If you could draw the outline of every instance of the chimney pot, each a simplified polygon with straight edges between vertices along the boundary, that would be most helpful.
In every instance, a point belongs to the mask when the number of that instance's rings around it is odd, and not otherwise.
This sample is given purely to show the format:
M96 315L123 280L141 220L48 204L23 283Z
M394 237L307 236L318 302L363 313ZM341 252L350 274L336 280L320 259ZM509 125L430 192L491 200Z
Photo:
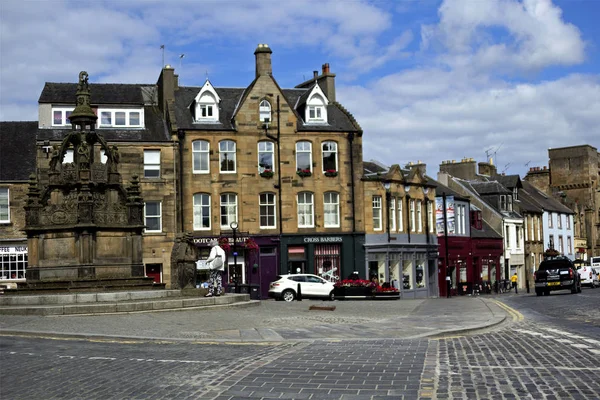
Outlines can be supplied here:
M330 66L329 63L326 63L322 65L322 71L323 75L328 74L329 74L330 70Z
M316 71L313 71L313 78L317 78L318 76L318 71L314 70Z

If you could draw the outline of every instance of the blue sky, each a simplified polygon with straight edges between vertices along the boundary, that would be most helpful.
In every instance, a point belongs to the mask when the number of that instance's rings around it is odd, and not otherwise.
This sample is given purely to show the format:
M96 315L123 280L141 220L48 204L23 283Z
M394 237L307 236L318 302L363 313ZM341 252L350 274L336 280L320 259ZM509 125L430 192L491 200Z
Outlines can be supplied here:
M336 76L337 100L353 113L363 128L364 160L375 159L389 165L420 161L426 162L428 174L435 177L443 160L459 160L466 156L484 162L487 152L494 155L499 172L524 175L529 167L547 165L547 148L587 144L600 148L600 28L596 21L600 11L599 0L416 0L396 1L324 0L260 1L190 0L62 1L6 0L0 3L0 120L37 120L37 101L45 82L75 82L80 70L87 70L93 82L156 83L162 63L160 45L165 44L165 62L174 66L182 85L202 85L207 75L216 87L246 87L254 77L254 50L258 43L268 43L273 51L273 74L282 87L294 87L328 62Z

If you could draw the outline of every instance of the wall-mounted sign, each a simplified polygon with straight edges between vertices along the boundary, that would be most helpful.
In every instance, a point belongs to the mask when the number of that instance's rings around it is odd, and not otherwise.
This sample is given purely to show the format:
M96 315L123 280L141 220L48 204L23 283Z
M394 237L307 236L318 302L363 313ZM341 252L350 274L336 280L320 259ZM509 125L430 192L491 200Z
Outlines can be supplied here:
M27 253L28 251L27 246L0 246L0 254L8 254L23 253Z
M343 238L334 236L329 237L325 236L320 236L316 237L305 237L304 239L304 243L339 243L343 242Z

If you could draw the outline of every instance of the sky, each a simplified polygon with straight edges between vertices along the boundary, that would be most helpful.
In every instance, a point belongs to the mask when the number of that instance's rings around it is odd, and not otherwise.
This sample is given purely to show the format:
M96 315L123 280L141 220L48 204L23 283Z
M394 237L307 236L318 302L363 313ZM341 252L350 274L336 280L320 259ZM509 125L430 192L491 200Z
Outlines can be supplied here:
M326 62L336 76L336 99L353 114L363 129L363 158L388 165L422 161L427 164L427 174L435 178L442 161L472 158L479 162L492 158L500 173L524 175L530 167L548 165L548 148L588 144L600 149L600 4L600 0L292 0L283 2L270 0L155 0L83 1L3 0L0 4L0 121L37 120L37 102L45 82L77 82L79 70L88 71L92 83L156 83L163 63L173 66L182 86L201 86L208 77L215 87L247 87L254 78L254 51L258 43L266 43L272 48L273 75L281 87L291 88L306 80Z

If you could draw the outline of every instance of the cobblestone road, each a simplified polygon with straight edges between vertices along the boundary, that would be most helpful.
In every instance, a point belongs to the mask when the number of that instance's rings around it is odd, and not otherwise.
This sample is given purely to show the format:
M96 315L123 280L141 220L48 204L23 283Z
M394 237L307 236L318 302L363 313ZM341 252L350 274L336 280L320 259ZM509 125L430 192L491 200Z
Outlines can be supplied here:
M475 335L428 339L333 340L275 344L204 344L55 340L30 338L2 337L0 347L2 366L0 397L4 399L199 399L231 400L242 399L352 399L356 400L401 399L597 399L600 392L600 337L580 334L550 325L517 320L497 330Z

